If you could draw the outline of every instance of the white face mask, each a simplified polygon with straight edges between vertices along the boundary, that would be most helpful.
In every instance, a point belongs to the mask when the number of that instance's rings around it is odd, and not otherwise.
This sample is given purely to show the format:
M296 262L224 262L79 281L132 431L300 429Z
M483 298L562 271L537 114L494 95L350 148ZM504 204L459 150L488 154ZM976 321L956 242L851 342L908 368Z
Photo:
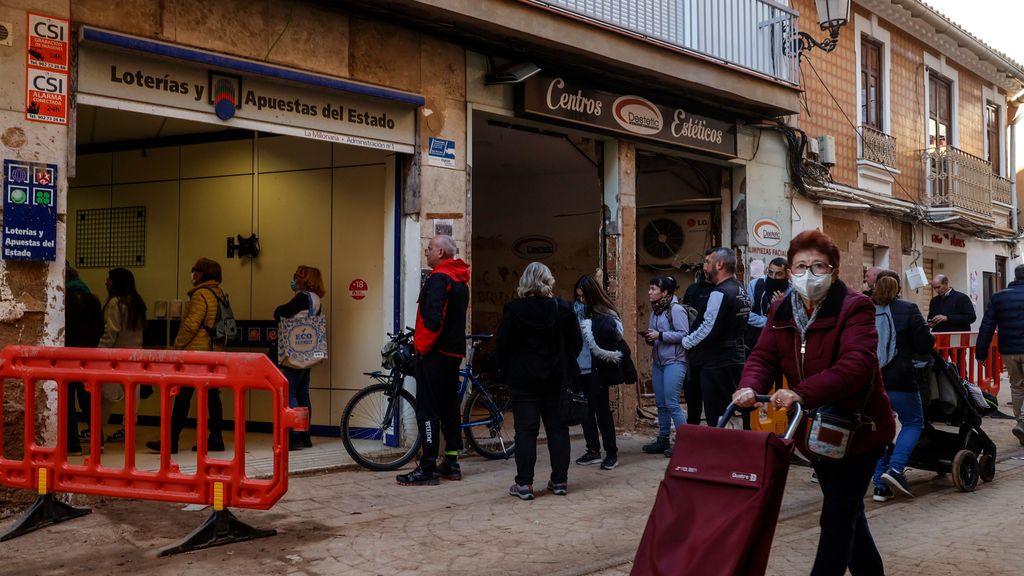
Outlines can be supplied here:
M825 296L832 284L832 274L820 277L814 275L809 271L802 276L792 276L791 282L796 292L806 299L812 302L816 302L820 300Z

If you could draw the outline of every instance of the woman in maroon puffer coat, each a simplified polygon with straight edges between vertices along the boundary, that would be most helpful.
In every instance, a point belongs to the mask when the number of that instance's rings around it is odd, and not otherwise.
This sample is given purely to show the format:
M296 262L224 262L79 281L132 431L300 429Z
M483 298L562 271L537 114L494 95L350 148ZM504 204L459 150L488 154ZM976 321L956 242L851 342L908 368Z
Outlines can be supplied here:
M754 394L767 394L780 371L792 387L776 391L770 400L778 408L787 408L797 401L809 410L828 405L851 412L860 412L870 423L856 432L848 455L842 461L812 460L824 497L820 520L821 532L812 576L843 575L848 568L854 576L884 574L883 564L867 525L863 500L877 460L894 436L895 426L890 405L883 386L876 353L877 339L873 304L867 297L850 289L838 279L839 251L829 237L819 231L804 231L792 240L788 253L792 294L772 305L765 328L745 367L733 400L741 407L755 406Z

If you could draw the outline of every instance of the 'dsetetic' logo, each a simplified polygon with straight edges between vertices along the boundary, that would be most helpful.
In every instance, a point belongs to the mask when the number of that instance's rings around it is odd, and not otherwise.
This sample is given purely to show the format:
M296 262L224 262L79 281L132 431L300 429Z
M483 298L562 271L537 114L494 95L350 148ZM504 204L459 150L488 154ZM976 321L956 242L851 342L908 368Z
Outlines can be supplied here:
M753 236L758 242L764 246L770 247L778 245L782 239L782 235L781 228L777 222L771 219L766 218L756 221L753 227Z
M663 127L663 117L660 110L651 102L637 96L622 96L613 102L613 116L617 123L625 129L636 134L651 135L659 133Z
M241 77L211 71L209 75L208 90L209 97L208 102L213 105L217 117L225 121L234 117L236 110L241 109Z

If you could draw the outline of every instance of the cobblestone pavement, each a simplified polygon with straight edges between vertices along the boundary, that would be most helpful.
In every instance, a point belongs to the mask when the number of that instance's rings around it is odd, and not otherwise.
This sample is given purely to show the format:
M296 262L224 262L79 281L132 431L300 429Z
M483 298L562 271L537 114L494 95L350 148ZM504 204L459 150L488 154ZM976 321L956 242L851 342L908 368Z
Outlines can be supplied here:
M255 526L278 528L278 536L167 558L156 558L156 551L177 542L203 521L209 512L185 512L180 505L88 498L93 514L4 543L0 575L103 574L208 575L466 574L488 573L557 576L574 574L626 575L667 459L640 454L639 447L646 437L620 437L620 467L611 471L574 465L570 471L570 494L562 498L541 490L533 502L524 502L506 495L514 475L514 461L463 460L466 480L433 487L399 487L392 474L350 470L291 478L288 495L269 512L238 510L236 515ZM911 472L918 498L869 505L871 526L892 574L1019 574L1016 552L1024 510L1024 461L1009 459L999 463L996 481L970 494L957 493L948 478L935 479L931 473ZM815 546L820 495L806 468L792 467L768 574L807 574ZM1008 433L1008 421L986 421L985 427L1009 457L1008 447L1022 453ZM547 480L546 453L542 447L535 483L540 490ZM582 452L582 441L574 440L574 457Z

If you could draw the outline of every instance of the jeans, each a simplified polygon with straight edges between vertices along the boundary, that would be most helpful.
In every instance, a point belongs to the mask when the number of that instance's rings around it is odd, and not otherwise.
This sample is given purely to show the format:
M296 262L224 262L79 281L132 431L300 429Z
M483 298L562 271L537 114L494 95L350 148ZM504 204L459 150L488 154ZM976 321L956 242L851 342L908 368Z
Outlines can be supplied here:
M871 479L872 469L883 449L879 448L862 454L853 454L841 461L819 461L812 463L824 497L820 520L821 532L811 576L843 576L848 568L852 576L879 576L884 574L882 560L870 533L864 510L864 494Z
M546 431L551 470L551 483L566 483L570 459L570 445L569 428L561 419L558 408L561 384L561 374L549 381L510 384L509 388L515 427L515 456L517 473L514 481L520 485L532 485L534 480L534 471L537 458L537 441L541 420Z
M883 486L881 476L889 467L900 473L904 471L908 460L917 443L924 425L923 410L919 392L887 391L891 405L899 419L901 428L896 440L891 456L887 453L883 453L876 466L873 479L875 486Z
M593 373L582 374L583 386L583 391L588 401L588 414L582 424L587 450L595 453L600 452L602 440L603 441L606 456L616 456L617 450L614 421L610 407L609 396L609 387L599 384L596 377Z
M659 430L659 437L670 438L671 431L686 423L686 417L680 403L680 394L685 376L687 365L683 363L673 363L662 366L656 364L652 365L652 378L657 410Z
M310 368L300 369L284 366L279 366L280 370L289 382L289 407L293 408L300 407L305 407L308 412L309 421L312 422L312 415L309 391L310 383ZM299 436L294 430L290 430L290 442L295 443Z
M439 433L443 433L446 452L457 452L463 449L458 390L458 371L463 359L434 352L422 357L416 364L417 401L416 406L417 420L423 441L419 468L428 473L432 473L436 468L440 447Z

